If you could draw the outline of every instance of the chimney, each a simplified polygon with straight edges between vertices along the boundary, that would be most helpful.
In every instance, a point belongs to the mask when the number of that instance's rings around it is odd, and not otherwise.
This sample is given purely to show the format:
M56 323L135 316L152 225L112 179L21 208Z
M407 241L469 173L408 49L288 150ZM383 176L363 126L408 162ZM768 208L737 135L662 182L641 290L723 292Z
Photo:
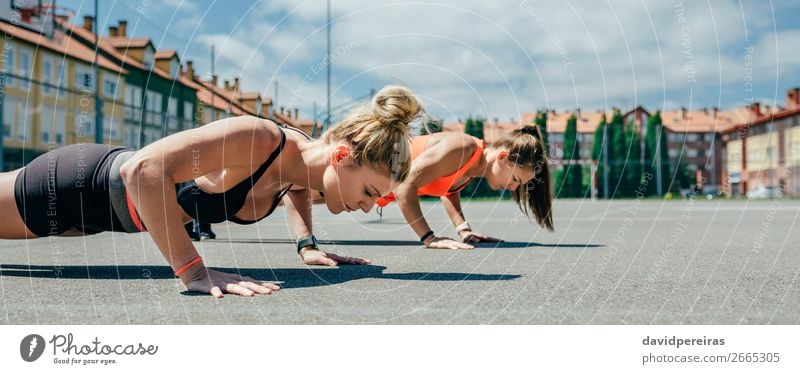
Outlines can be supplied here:
M287 118L291 120L292 118L292 112L290 108L288 111L287 109Z
M240 81L238 77L236 77L235 79L234 77L233 91L237 91L238 93Z
M705 108L702 108L703 113L707 115L709 112L708 108L704 107Z
M280 114L283 115L284 113L284 108L282 105L280 108Z
M225 90L229 90L231 89L229 80L225 80L224 82L224 86Z
M218 82L218 77L217 75L213 75L212 78L212 82L211 80L213 87L215 87L216 89Z
M298 108L295 108L294 111L294 117L295 119L299 118L299 112Z
M498 125L499 121L499 120L496 116L494 119L494 124L497 125Z
M575 112L576 114L576 119L580 120L581 116L581 112L580 108L577 108Z
M800 87L795 87L788 90L787 93L786 104L786 108L791 110L792 109L800 108Z
M713 117L715 120L718 116L719 109L718 107L714 107L712 109L713 113Z
M684 107L682 107L681 110L681 118L684 120L688 119L687 118L687 109Z
M747 107L754 116L756 118L760 117L762 113L761 112L760 102L754 102L747 106Z
M186 62L186 69L184 74L181 74L185 77L193 81L194 77L193 61L190 60Z
M113 26L109 26L109 37L115 37L118 35L118 31L117 27Z
M125 20L119 20L118 25L118 31L117 35L121 37L127 37L126 31L127 27L127 21Z
M84 29L90 32L93 32L94 17L93 16L85 15L83 21L83 29Z

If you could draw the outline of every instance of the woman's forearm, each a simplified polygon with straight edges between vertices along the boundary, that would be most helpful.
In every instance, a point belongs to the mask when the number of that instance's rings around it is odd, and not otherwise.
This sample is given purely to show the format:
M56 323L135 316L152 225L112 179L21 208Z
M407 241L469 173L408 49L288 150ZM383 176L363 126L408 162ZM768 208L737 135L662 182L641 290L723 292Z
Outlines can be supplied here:
M441 200L450 219L454 226L456 227L466 222L461 206L460 201L460 195L457 193L441 197Z
M395 193L397 201L406 220L419 238L431 230L431 229L423 215L416 187L408 184L403 184L398 187Z
M198 254L183 226L181 210L176 198L175 184L172 178L164 173L163 167L157 162L142 160L121 167L121 174L127 190L145 227L162 254L174 271L193 260ZM187 277L191 277L201 266L192 266L193 271L185 273Z
M297 239L309 236L313 233L312 220L312 210L310 196L310 192L307 188L302 190L289 191L283 201L286 206L288 216L290 220L295 239Z

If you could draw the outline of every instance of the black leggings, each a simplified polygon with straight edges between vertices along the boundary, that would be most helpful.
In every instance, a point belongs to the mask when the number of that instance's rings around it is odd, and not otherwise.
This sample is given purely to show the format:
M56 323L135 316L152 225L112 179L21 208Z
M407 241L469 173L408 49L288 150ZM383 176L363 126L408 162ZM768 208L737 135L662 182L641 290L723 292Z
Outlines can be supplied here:
M29 230L40 237L60 234L72 228L77 228L87 234L92 234L104 231L124 231L120 222L113 210L109 192L109 171L114 157L127 148L98 144L72 144L50 151L35 158L18 174L15 183L15 198L19 212Z

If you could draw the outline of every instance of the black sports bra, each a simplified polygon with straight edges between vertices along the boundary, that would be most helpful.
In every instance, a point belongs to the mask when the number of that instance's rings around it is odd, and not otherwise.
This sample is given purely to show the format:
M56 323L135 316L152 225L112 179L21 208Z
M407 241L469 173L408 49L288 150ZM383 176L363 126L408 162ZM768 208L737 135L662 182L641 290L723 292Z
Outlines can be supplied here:
M270 215L276 208L283 197L293 185L286 186L275 198L272 207L264 216L252 221L243 220L234 216L244 206L247 194L278 156L285 145L286 137L282 126L278 126L281 137L279 146L271 153L269 157L252 175L225 192L219 193L209 193L201 190L194 180L176 185L178 202L186 213L193 218L204 223L220 223L227 220L239 224L253 224ZM300 132L290 127L285 127Z

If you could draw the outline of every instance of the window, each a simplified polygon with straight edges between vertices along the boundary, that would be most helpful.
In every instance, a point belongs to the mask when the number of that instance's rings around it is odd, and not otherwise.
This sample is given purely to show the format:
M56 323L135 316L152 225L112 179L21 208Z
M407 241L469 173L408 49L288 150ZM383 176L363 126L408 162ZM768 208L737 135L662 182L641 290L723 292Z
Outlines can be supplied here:
M47 144L55 140L53 135L55 122L54 124L53 108L50 106L45 104L42 108L40 115L40 134L41 142Z
M145 103L146 109L146 114L145 121L151 124L162 125L162 118L161 116L163 108L163 98L162 94L153 91L147 90L146 95Z
M22 77L20 83L20 89L27 89L30 87L31 71L31 63L32 57L30 51L24 50L20 50L20 58L19 75Z
M178 130L180 125L178 115L178 103L177 99L173 97L168 97L168 128L171 130Z
M60 106L56 107L54 120L55 124L55 140L56 144L61 145L65 144L66 128L66 116L67 112L65 108Z
M216 120L216 110L211 107L207 107L207 109L203 112L204 120L204 124L206 124L212 122Z
M677 158L679 154L679 150L677 149L669 149L668 152L669 157L672 158Z
M16 108L15 99L9 96L4 96L3 105L3 138L9 140L13 138L13 129L15 126L15 112Z
M127 146L133 148L139 148L139 126L125 126L125 137L124 141Z
M74 135L79 137L94 136L94 115L87 115L79 113L76 113L74 123Z
M76 86L80 89L92 92L94 92L94 74L90 69L86 68L76 68L76 76L75 78Z
M15 50L13 45L8 45L8 49L4 49L4 54L3 58L4 62L4 72L8 74L16 74L15 67ZM16 80L11 76L6 76L5 86L13 86Z
M18 115L16 123L17 129L16 127L17 140L21 142L31 141L33 140L31 134L32 130L30 124L28 120L31 113L28 112L28 107L26 106L26 102L18 101L15 103L16 108L16 112Z
M184 124L183 128L186 129L195 127L194 126L194 113L193 106L192 102L184 102L184 108L183 112Z
M699 141L699 135L695 133L690 133L692 134L687 134L686 138L687 142L695 142Z
M66 65L65 60L62 59L61 63L58 66L58 75L56 83L59 98L63 98L65 95L65 91L66 91L65 87L68 86L65 77Z
M116 122L116 118L109 116L103 116L103 135L104 139L113 139L115 140L119 138L118 124Z
M118 80L117 77L111 76L107 76L107 73L103 81L103 92L105 96L109 97L116 98L117 94L117 84Z
M698 153L697 149L696 149L688 148L690 149L686 149L686 157L691 157L689 158L698 157Z
M53 92L52 83L53 69L53 65L52 61L49 57L45 57L42 66L42 76L43 86L42 84L43 95L49 95Z
M124 104L124 118L128 120L139 121L141 118L142 94L142 88L132 85L125 85Z

